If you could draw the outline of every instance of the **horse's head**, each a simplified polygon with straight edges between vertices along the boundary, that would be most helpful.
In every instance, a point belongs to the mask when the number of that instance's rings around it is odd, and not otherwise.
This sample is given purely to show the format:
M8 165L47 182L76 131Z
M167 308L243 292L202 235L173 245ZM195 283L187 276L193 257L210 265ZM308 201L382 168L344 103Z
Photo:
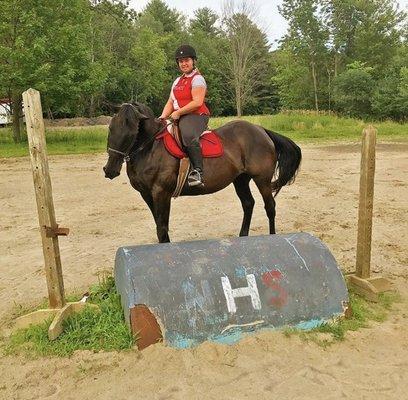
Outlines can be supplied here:
M120 108L117 114L112 119L109 126L109 132L107 142L107 151L109 157L107 163L103 168L106 178L112 179L120 175L121 168L124 161L128 161L130 153L135 145L138 138L139 128L139 122L149 118L138 109L136 105L128 103L124 103Z

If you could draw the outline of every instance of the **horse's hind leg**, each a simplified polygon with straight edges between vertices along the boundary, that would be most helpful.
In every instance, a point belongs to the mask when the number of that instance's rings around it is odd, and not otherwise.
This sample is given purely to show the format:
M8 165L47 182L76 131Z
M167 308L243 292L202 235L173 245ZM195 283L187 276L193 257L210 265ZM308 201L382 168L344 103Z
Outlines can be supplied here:
M243 220L239 236L248 236L251 219L255 202L250 190L249 184L251 177L245 174L241 174L233 181L236 192L241 202L244 214Z
M275 207L276 203L272 193L271 179L261 179L253 178L263 198L266 213L268 217L269 221L269 230L270 234L276 234L275 225L275 220L276 212Z

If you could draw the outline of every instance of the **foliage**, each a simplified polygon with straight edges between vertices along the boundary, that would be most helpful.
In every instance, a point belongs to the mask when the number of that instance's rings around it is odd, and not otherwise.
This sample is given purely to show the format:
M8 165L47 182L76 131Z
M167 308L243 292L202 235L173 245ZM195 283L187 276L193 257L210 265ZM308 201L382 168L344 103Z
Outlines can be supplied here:
M367 67L362 63L356 62L349 65L347 70L339 75L335 80L334 85L334 97L337 109L342 112L350 116L355 117L361 116L368 117L371 112L371 100L374 89L374 80L372 76L372 67Z
M134 338L124 320L119 296L115 290L114 280L111 276L107 276L97 285L91 287L89 301L99 306L99 311L87 306L79 313L69 317L64 323L64 333L54 341L48 341L48 328L50 321L21 330L12 335L5 347L6 354L24 353L33 356L70 356L75 350L109 351L130 349L134 343Z
M311 96L314 95L314 105L316 109L335 110L359 117L406 119L407 113L404 107L399 107L399 89L397 81L403 57L397 55L407 53L406 27L402 23L406 18L406 14L398 10L395 0L371 0L367 1L353 0L284 0L280 10L289 23L289 29L282 41L279 51L275 53L277 72L274 79L278 86L281 105L290 108L306 107L311 108ZM349 68L354 62L372 69ZM391 82L393 90L388 86ZM348 88L353 92L348 94Z
M225 59L219 55L227 52L227 40L216 26L219 21L219 16L208 8L200 8L195 11L195 15L190 24L190 36L189 41L196 49L198 53L198 63L200 72L204 74L207 84L208 91L206 101L213 116L229 114L234 105L231 99L230 94L225 85L225 75L221 72L225 70Z
M64 112L69 108L76 112L76 107L84 87L91 78L89 74L89 57L86 44L88 32L89 3L85 0L61 0L57 2L50 0L45 0L40 2L33 0L1 0L0 5L0 92L13 99L13 114L14 118L15 142L20 139L19 124L22 92L30 86L42 91L45 110L52 109Z
M241 118L275 131L282 133L299 142L314 142L359 141L361 137L361 133L366 123L362 120L337 116L332 113L324 112L314 112L298 110L291 110L272 115L245 116ZM100 153L106 151L107 127L103 126L88 127L46 128L47 152L52 155L57 154ZM12 137L12 131L8 128L2 128L0 132L0 158L24 156L28 156L28 147L25 136L25 142L14 144ZM378 140L407 140L407 125L390 121L374 123L378 131ZM232 117L212 117L209 126L214 129L236 118Z
M91 287L89 301L100 306L98 311L87 306L83 311L68 318L64 323L64 333L54 341L48 341L48 328L50 321L18 331L11 336L9 340L5 341L4 350L5 354L24 354L32 357L45 356L71 356L75 350L109 351L130 349L134 345L135 340L124 321L119 296L116 291L113 277L105 275L99 283ZM286 336L297 334L305 340L310 340L325 347L337 341L345 340L346 331L353 331L369 327L372 321L383 322L386 318L394 303L400 301L400 296L396 293L387 293L381 294L379 303L371 303L350 291L350 303L352 311L351 317L324 324L308 332L290 328L283 331ZM328 334L323 339L318 334Z
M266 85L271 81L268 78L268 65L269 59L268 55L269 47L265 33L258 27L254 21L257 16L253 3L243 1L236 7L233 1L228 3L223 20L227 42L223 58L225 69L225 75L224 79L228 85L231 94L235 101L235 105L237 116L240 117L245 112L251 112L257 102L262 101L262 92ZM260 112L255 109L254 112Z
M290 328L283 331L286 336L290 336L294 334L299 335L302 339L306 341L310 340L321 346L326 347L335 343L335 342L344 340L348 331L356 331L362 328L368 328L372 322L384 322L394 303L402 301L398 293L388 292L380 294L379 303L373 303L368 301L356 294L350 288L349 292L352 315L347 318L343 318L336 321L326 323L310 331L306 331Z
M309 66L304 63L289 50L279 50L274 53L274 59L276 70L276 74L270 79L278 86L280 106L285 109L310 109L314 108L313 101L313 84L311 75L309 70Z
M198 8L194 13L194 18L190 21L190 25L189 27L192 34L197 31L213 37L221 34L221 29L217 28L216 24L218 20L218 15L208 7Z
M303 65L307 66L313 83L314 103L314 107L318 112L320 100L319 80L320 74L324 74L324 67L327 56L327 44L329 36L328 31L318 13L319 2L315 0L285 0L280 9L281 15L289 21L289 31L283 41L283 47L291 51L296 58L300 59Z
M0 0L0 98L11 97L14 105L14 141L21 140L21 93L31 86L41 91L44 112L51 118L112 114L117 104L137 99L148 103L158 115L168 97L172 81L179 73L174 58L174 51L181 43L190 43L196 47L198 54L198 67L208 82L208 103L213 115L270 114L282 109L309 109L335 111L362 118L406 120L408 115L407 94L408 26L405 13L397 9L396 0L284 0L279 10L290 26L278 48L271 51L266 35L258 22L254 2L226 1L222 17L208 7L198 8L190 20L179 10L169 7L165 0L150 0L143 10L137 13L130 8L128 0ZM359 65L371 69L353 68L349 65Z

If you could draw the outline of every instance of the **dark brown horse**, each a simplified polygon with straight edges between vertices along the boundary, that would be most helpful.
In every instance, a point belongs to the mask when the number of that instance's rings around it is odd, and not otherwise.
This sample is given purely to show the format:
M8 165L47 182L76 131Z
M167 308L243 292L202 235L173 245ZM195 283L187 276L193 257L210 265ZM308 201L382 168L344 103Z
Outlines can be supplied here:
M281 135L245 121L239 120L228 123L216 130L224 145L224 153L220 158L204 158L204 187L184 187L181 196L210 194L218 191L233 183L237 194L241 201L244 214L240 236L248 235L254 204L254 200L249 187L250 180L253 179L262 196L269 221L270 234L275 234L275 197L281 188L294 180L301 161L301 150L293 141ZM154 138L164 129L162 120L155 119L151 108L139 103L127 103L122 105L117 114L113 117L109 127L108 144L108 162L103 169L107 178L112 179L119 175L124 161L126 161L127 173L132 187L140 192L151 211L155 220L159 242L170 242L168 231L171 197L175 188L180 161L168 153L162 141Z

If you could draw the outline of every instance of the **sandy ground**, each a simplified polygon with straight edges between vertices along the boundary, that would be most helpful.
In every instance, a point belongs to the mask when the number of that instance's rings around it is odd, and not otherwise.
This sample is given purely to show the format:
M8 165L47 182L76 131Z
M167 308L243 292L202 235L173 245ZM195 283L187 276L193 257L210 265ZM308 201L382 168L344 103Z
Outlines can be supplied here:
M232 347L206 343L193 350L177 351L158 344L142 352L108 353L77 352L69 359L28 360L21 357L0 357L0 398L11 399L271 399L407 399L408 383L408 231L407 227L408 197L408 144L378 144L375 197L372 266L373 271L389 278L401 293L403 301L395 305L387 321L347 335L347 340L324 349L312 343L305 343L296 337L287 338L279 333L263 332L247 338ZM104 178L101 169L105 162L105 155L49 157L56 213L59 224L71 228L71 235L60 240L66 290L70 292L83 290L96 281L99 271L112 269L116 247L127 244L151 243L156 241L153 219L138 193L132 190L123 174L112 183ZM301 171L295 184L282 190L278 198L277 225L279 232L307 231L320 237L330 247L344 272L354 270L360 153L358 145L303 146L304 160ZM46 294L41 247L29 158L0 160L0 320L5 326L17 304L37 304ZM175 241L236 236L241 223L241 208L232 186L216 194L199 198L180 198L173 202L170 237ZM267 222L260 196L254 188L256 204L251 231L252 235L267 233ZM217 215L216 221L208 221L208 215Z

